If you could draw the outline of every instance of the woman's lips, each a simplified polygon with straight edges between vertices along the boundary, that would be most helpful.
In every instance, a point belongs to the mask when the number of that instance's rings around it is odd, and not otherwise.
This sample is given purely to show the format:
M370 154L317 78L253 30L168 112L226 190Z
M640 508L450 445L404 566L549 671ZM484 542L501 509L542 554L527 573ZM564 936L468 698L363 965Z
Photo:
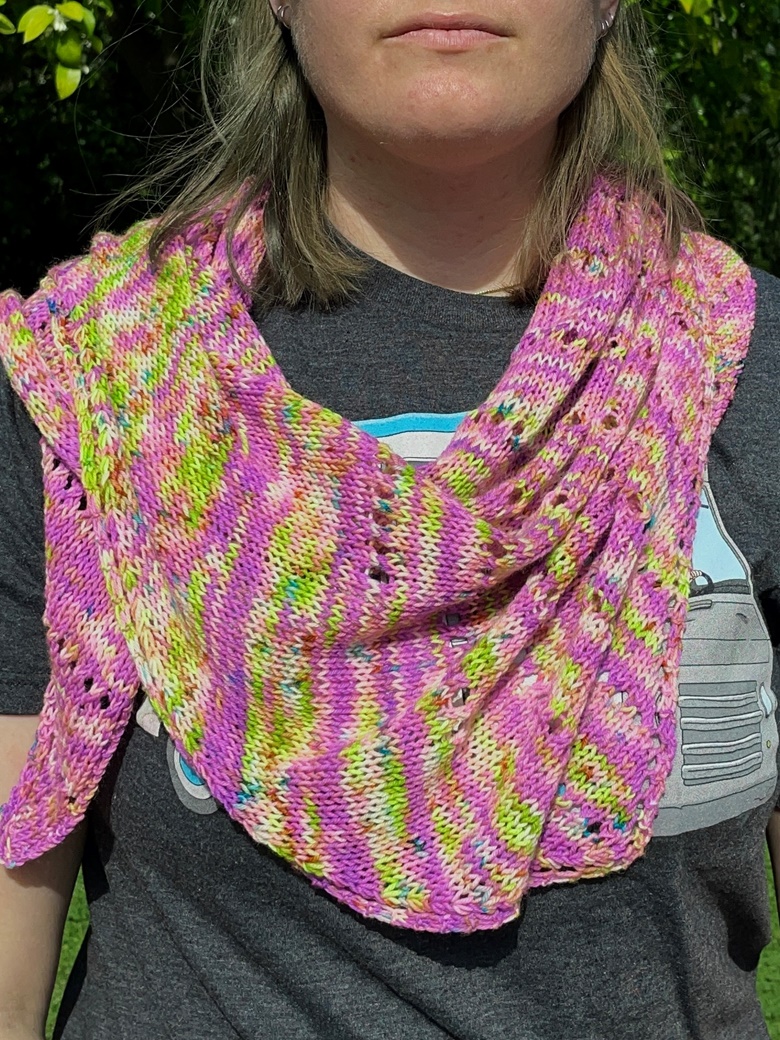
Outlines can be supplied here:
M451 29L433 28L420 28L391 37L394 40L412 42L435 49L448 50L465 50L477 46L498 41L505 38L499 34L479 29L455 28Z

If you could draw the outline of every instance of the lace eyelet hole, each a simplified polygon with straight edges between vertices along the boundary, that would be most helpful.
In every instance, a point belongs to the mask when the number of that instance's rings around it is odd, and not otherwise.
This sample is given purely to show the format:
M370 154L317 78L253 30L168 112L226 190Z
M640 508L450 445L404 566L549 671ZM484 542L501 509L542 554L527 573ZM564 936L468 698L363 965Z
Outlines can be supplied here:
M369 579L385 584L389 583L390 578L386 571L382 567L376 566L372 566L367 572Z

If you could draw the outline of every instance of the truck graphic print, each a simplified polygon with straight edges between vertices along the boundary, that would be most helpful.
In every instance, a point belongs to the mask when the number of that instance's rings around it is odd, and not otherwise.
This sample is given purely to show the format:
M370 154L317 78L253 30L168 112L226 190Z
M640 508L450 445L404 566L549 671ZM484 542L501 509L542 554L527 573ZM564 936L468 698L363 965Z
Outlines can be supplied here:
M678 686L678 738L676 755L653 831L655 836L678 834L725 821L758 806L771 797L777 780L777 701L771 686L773 655L769 633L755 595L748 563L724 527L709 483L705 477L693 551L691 585Z
M676 755L652 834L666 836L704 828L732 818L766 802L776 788L778 732L775 711L778 703L772 688L772 643L755 595L748 564L724 526L705 476L693 552L690 593L679 678ZM411 413L387 418L365 420L357 425L389 445L399 455L417 467L438 457L467 413L445 414ZM172 785L181 803L196 814L207 815L219 810L205 783L177 751L166 734L168 763ZM154 737L160 736L160 723L147 698L137 713L137 723Z
M654 836L678 834L713 825L739 815L768 801L777 782L777 700L772 689L773 652L769 634L755 594L748 564L724 526L705 473L692 560L691 587L678 686L677 745L674 763L654 826ZM409 414L359 424L417 466L440 455L466 413L447 415Z

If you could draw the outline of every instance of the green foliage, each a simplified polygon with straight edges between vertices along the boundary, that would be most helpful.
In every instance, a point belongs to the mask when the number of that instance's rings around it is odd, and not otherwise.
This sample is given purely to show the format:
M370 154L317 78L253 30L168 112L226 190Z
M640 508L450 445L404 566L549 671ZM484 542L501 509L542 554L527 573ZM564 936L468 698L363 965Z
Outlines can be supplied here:
M0 141L4 155L15 159L4 171L4 191L0 195L0 283L30 289L55 258L83 250L89 242L86 227L96 210L147 167L149 149L159 152L163 138L193 130L201 107L192 57L201 13L199 0L113 0L65 0L57 5L31 4L30 0L0 0ZM713 233L733 244L750 262L780 274L780 0L640 0L652 33L652 47L662 69L672 134L666 151L681 181L708 217ZM116 226L143 213L140 207L118 213Z
M713 233L735 245L750 262L780 275L780 61L780 0L653 0L642 5L653 32L654 45L663 73L674 145L672 150L688 189L710 221Z
M89 245L90 223L100 208L143 171L151 152L160 149L159 138L192 131L200 99L193 61L199 0L122 0L112 9L109 3L83 0L84 18L67 22L67 32L55 35L52 28L26 45L22 33L0 36L0 153L3 157L3 190L0 194L0 285L30 292L53 261L82 252ZM81 71L79 87L67 100L58 100L55 85L55 65ZM87 72L69 48L74 33L81 39L91 28L90 14L96 18ZM15 31L31 0L0 0L0 12L7 13ZM118 213L115 228L146 214L141 203ZM98 55L98 35L105 46Z
M95 34L98 18L110 18L114 11L109 0L90 0L83 4L74 0L66 0L55 5L39 4L28 7L21 13L15 26L11 19L4 16L0 29L4 34L21 33L23 45L35 43L34 53L50 67L57 95L62 101L75 92L83 75L89 72L88 60L91 54L99 54L103 48L103 39Z

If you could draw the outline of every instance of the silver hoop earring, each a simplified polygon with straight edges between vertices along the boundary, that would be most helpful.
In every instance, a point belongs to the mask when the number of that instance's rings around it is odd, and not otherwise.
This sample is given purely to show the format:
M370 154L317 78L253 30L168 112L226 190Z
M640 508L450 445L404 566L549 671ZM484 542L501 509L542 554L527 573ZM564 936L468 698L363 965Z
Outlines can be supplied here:
M602 19L601 24L601 32L598 38L601 39L605 37L613 26L615 20L615 16L614 14L605 19Z
M283 4L278 7L275 12L277 20L286 28L290 29L290 17L291 5L287 4Z

